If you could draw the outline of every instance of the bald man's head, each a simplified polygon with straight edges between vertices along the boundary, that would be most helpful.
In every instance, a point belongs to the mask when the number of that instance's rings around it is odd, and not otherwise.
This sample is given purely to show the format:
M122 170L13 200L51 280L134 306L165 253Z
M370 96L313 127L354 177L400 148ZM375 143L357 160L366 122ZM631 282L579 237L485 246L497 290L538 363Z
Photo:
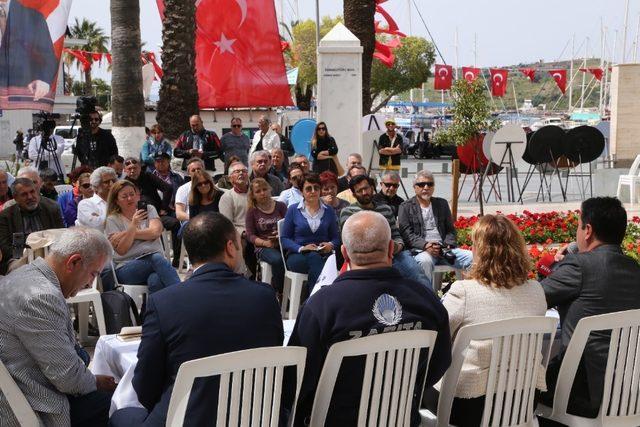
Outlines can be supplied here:
M377 268L383 266L391 266L393 256L394 244L391 238L391 231L388 221L379 213L372 211L361 211L348 218L344 225L342 230L343 254L350 264L352 269L371 268Z

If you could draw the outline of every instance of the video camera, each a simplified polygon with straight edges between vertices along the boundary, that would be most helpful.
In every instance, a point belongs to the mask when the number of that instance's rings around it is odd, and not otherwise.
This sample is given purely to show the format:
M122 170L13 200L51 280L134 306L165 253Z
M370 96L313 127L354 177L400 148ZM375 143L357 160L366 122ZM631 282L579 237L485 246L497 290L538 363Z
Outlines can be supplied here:
M40 150L43 150L51 152L55 152L57 148L57 143L51 136L57 124L55 120L59 118L59 114L54 114L43 112L35 114L37 118L35 124L34 129L41 134L41 145Z
M80 144L89 144L91 135L90 114L96 112L97 99L93 96L79 96L76 101L76 113L73 117L73 120L71 128L71 133L78 118L80 122L80 128L78 129L76 141L73 148L74 157L72 163L72 170L76 168L77 158L76 146Z

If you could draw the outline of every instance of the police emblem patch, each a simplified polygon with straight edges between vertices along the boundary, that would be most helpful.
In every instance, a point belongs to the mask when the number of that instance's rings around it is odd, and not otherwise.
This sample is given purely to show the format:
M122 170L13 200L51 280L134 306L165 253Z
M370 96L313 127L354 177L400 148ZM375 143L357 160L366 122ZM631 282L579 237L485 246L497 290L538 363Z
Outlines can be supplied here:
M383 294L377 298L373 305L372 310L374 316L382 325L391 326L398 324L402 318L402 307L396 298L387 294Z

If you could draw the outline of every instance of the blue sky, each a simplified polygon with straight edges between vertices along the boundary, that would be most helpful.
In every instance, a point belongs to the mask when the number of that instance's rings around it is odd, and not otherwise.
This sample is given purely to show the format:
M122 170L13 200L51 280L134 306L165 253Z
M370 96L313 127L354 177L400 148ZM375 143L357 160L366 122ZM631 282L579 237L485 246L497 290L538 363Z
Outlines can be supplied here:
M618 30L617 61L621 59L625 0L540 0L536 2L529 0L439 0L389 0L382 5L394 16L402 31L427 38L427 33L414 5L418 6L447 63L456 64L454 42L456 27L459 35L459 66L474 64L474 39L477 34L477 66L496 66L543 60L548 61L558 59L564 47L575 33L577 47L583 46L577 56L583 56L586 38L589 37L589 56L600 56L601 32L601 20L608 29L608 55L610 59L613 46L614 31ZM140 0L142 38L148 50L159 51L161 40L161 26L155 0ZM109 1L77 0L72 5L70 21L75 17L83 17L96 21L110 34ZM627 51L631 52L637 29L640 2L633 1L630 9L627 42ZM320 0L320 14L334 16L342 13L342 0ZM297 0L301 19L315 17L315 0ZM285 20L293 19L295 0L274 0L284 4ZM569 59L571 55L571 43L560 59ZM109 78L105 71L97 70L97 77ZM631 58L630 52L627 56L629 63Z

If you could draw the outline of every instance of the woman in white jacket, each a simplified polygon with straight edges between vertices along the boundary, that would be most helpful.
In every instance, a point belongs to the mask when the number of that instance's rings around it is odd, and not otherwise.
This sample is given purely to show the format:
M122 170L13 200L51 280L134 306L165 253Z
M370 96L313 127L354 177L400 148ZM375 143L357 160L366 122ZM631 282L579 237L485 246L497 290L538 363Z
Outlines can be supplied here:
M476 224L472 232L474 263L467 275L469 279L454 282L443 299L443 303L448 312L452 340L463 326L512 318L531 316L544 316L547 308L544 292L540 284L534 280L527 280L532 265L523 236L513 222L501 215L485 215ZM472 341L467 351L456 389L451 416L450 423L457 426L479 426L482 418L492 347L491 340ZM437 404L437 393L427 390L427 407L434 408ZM540 369L537 386L545 391L544 370Z

